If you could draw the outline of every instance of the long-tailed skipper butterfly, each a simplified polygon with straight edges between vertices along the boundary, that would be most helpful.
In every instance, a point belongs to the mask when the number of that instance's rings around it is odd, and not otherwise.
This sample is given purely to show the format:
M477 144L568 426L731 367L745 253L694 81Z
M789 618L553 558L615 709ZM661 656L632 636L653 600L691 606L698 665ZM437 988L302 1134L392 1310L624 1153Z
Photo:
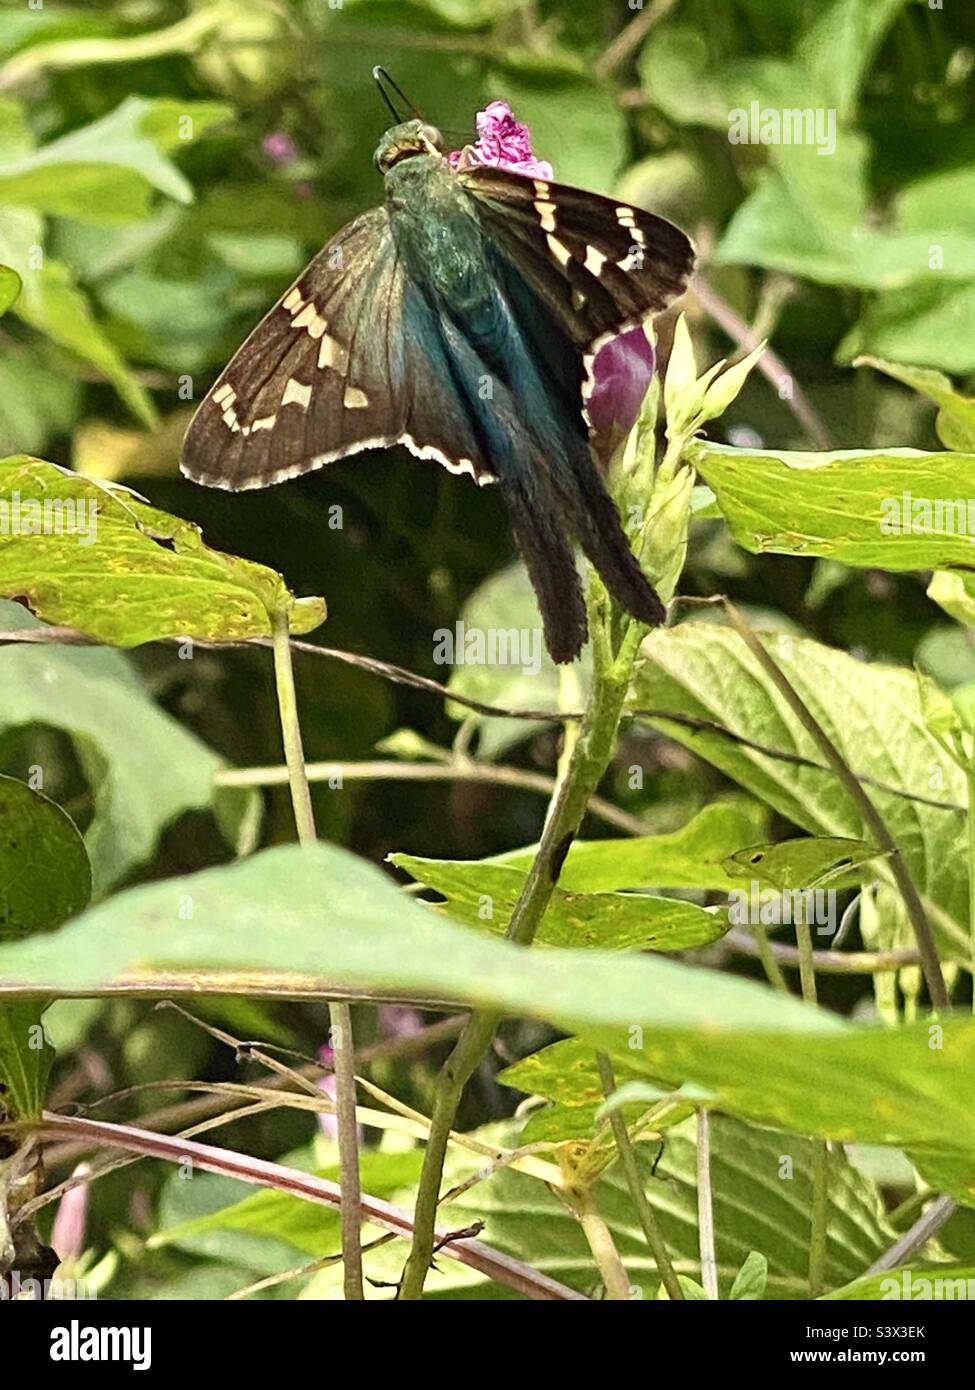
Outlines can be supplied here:
M571 545L576 540L623 608L650 625L663 621L665 608L639 567L591 452L586 408L596 350L608 339L659 311L684 290L695 256L686 235L666 220L595 194L496 167L451 167L439 132L417 116L386 131L374 156L385 181L385 205L362 214L333 237L247 339L202 403L187 432L181 462L182 471L199 483L236 490L275 484L364 449L404 444L414 455L499 485L540 606L548 649L556 662L574 660L587 636L585 605ZM396 121L399 117L379 68L373 73Z

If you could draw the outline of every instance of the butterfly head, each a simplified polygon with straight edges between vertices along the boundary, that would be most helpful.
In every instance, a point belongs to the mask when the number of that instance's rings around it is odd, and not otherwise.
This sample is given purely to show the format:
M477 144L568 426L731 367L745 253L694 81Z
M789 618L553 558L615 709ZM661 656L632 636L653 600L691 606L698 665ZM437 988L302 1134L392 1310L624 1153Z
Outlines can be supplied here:
M420 155L443 154L443 137L437 128L420 119L414 119L393 127L386 132L377 148L374 158L377 168L384 174L401 160Z

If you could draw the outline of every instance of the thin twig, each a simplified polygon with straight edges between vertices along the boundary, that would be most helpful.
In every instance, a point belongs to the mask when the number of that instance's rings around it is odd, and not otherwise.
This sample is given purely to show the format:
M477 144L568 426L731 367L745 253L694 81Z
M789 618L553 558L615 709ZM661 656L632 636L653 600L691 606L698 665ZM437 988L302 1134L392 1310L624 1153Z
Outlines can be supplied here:
M353 1035L350 1004L332 1000L329 1005L332 1026L330 1036L335 1062L337 1129L341 1179L341 1237L343 1257L345 1298L350 1301L363 1301L364 1295L361 1256L361 1215ZM299 843L309 847L318 843L309 784L306 776L293 673L288 612L278 609L272 614L274 666L281 725Z
M534 722L555 723L581 720L584 712L576 710L509 708L493 705L464 695L441 683L398 666L356 653L322 646L292 638L291 651L334 659L400 684L438 696L483 716ZM766 745L710 719L662 709L635 707L625 711L624 717L659 723L666 722L694 731L711 733L775 760L831 774L832 768L813 759ZM24 644L106 645L74 628L46 626L0 631L0 645ZM861 783L902 799L948 812L965 813L965 805L915 793L860 772L855 773ZM220 642L195 640L196 645L207 650L238 649L271 645L270 639L254 638ZM159 639L161 644L178 642L185 639ZM224 776L239 770L229 769L217 776ZM695 600L685 597L677 601L687 603Z
M701 1106L697 1112L697 1143L696 1147L697 1169L697 1191L701 1282L707 1298L716 1301L719 1297L712 1195L710 1153L710 1114L706 1107Z
M828 1226L828 1206L829 1146L826 1140L813 1140L812 1189L808 1267L809 1297L813 1299L818 1297L824 1285ZM809 924L802 915L795 925L798 947L801 991L804 1002L814 1007L819 1003L813 955L811 932Z
M674 1269L656 1213L648 1201L622 1109L616 1106L610 1114L610 1122L629 1194L655 1262L658 1273L670 1299L674 1301L684 1301L684 1293ZM611 1061L606 1053L598 1052L597 1059L603 1093L608 1098L617 1089Z
M918 950L911 948L869 952L838 952L831 950L812 950L811 958L814 969L818 972L838 974L871 974L890 971L897 971L920 962ZM721 940L741 953L755 957L761 957L760 946L749 933L740 928L733 928ZM771 954L778 963L793 968L800 967L800 952L791 944L769 941L768 945Z
M867 1271L868 1275L880 1273L900 1266L925 1245L957 1209L956 1199L943 1194L934 1200L929 1208L895 1244L875 1261Z
M618 656L610 668L596 671L589 696L589 706L567 770L552 803L536 853L508 925L506 938L520 945L530 945L555 890L564 859L584 817L587 804L611 759L633 664L645 629L634 623L627 627ZM484 1056L496 1031L500 1015L492 1008L474 1013L438 1077L428 1142L417 1195L414 1236L401 1287L401 1298L419 1300L433 1255L433 1232L446 1149L464 1088ZM592 602L590 616L591 626L597 627L597 603Z
M751 627L728 599L721 599L729 621L822 753L859 811L877 846L889 855L891 869L912 925L931 1002L940 1013L948 1009L949 999L933 934L921 899L906 862L883 817L873 804L845 759Z
M305 764L309 782L330 781L334 779L433 782L465 782L503 786L535 792L550 796L556 785L555 779L549 775L505 765L464 759L443 763L423 763L392 760L371 760L344 762L319 762ZM287 768L280 766L219 769L214 776L215 784L223 786L273 786L287 782ZM606 823L632 834L643 835L649 830L645 823L601 797L591 798L588 810Z
M672 10L677 0L658 0L633 18L608 46L595 64L596 76L603 78L608 76L626 63L642 44L652 28Z
M786 365L771 348L767 348L757 363L757 368L771 383L780 399L788 405L818 449L827 450L832 447L829 433L795 378ZM762 340L722 297L698 275L692 281L692 289L701 305L714 321L746 352L754 351Z
M129 1126L45 1113L35 1130L41 1138L82 1139L96 1145L180 1164L188 1160L196 1169L237 1178L243 1181L283 1192L336 1209L341 1208L341 1187L332 1181L262 1159L203 1144L178 1136L160 1136ZM586 1301L585 1296L505 1254L471 1238L445 1241L449 1232L436 1233L444 1254L533 1299ZM398 1235L408 1237L413 1227L410 1214L381 1199L364 1194L361 1204L366 1217Z

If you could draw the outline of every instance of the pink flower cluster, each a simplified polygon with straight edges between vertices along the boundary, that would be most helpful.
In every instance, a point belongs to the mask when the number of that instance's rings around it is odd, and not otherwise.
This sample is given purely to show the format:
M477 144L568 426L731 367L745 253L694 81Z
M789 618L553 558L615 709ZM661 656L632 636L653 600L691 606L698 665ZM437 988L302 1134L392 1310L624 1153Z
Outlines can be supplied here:
M501 167L526 176L552 179L553 173L551 164L536 158L532 150L530 132L525 124L516 120L509 105L501 100L494 100L476 116L477 141L461 150L450 153L449 160L452 167L462 169L483 166Z

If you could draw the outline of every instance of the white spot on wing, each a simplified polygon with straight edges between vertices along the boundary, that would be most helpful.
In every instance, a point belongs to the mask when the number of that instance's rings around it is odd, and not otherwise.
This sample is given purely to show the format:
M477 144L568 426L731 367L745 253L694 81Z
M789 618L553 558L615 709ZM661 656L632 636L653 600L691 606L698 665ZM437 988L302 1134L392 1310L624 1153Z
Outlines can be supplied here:
M369 400L367 394L359 388L353 385L347 385L343 397L343 404L346 408L353 409L366 408L369 404Z
M287 383L281 401L282 407L291 404L297 404L303 409L307 409L311 396L311 386L300 382L292 377Z
M320 369L326 367L333 368L344 376L348 367L348 353L341 343L327 333L322 337L317 364Z
M535 202L534 207L540 218L542 230L546 232L553 232L557 226L555 218L556 206L554 202L539 199Z
M549 233L546 237L547 244L552 255L558 261L560 265L565 266L572 259L571 253L567 247L553 235Z
M314 339L320 338L324 334L326 326L325 320L319 314L313 303L308 303L293 320L292 328L306 328L310 336Z

